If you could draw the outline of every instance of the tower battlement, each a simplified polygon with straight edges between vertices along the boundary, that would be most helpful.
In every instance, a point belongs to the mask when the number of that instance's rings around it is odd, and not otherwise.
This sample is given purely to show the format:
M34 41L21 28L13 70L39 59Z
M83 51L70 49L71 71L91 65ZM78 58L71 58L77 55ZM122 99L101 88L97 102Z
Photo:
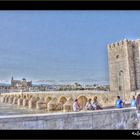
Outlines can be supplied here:
M107 45L108 49L108 56L109 72L110 90L117 93L118 95L122 95L125 99L125 94L127 94L127 92L137 90L135 89L140 89L140 39L135 40L131 40L126 39L122 40L121 40L114 43L111 43Z

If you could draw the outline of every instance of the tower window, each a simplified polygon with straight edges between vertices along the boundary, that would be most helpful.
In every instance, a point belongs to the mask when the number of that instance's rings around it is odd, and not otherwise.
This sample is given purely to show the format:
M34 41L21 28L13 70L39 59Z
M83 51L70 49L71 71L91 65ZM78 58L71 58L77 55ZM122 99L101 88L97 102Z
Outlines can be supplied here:
M117 60L119 57L119 55L116 55Z
M122 89L121 85L120 87L119 85L119 91L123 90Z

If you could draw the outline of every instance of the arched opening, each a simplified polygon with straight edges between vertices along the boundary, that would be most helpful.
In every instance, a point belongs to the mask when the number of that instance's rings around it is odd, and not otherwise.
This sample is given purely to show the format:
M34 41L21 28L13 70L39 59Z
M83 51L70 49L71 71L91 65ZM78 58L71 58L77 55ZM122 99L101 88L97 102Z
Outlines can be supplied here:
M10 96L9 101L7 101L11 104L13 102L14 96Z
M45 101L47 105L52 98L50 97L46 97L45 100Z
M8 103L10 96L7 96L6 101L6 103Z
M63 105L66 103L67 99L65 96L61 96L58 101L58 103L56 107L56 110L63 110Z
M29 99L30 99L34 96L31 95L29 95Z
M120 58L119 57L119 55L116 55L116 59Z
M40 101L45 102L45 99L42 95L40 98Z
M68 99L64 96L61 96L59 99L59 103L62 102L60 103L65 104L67 100Z
M136 106L139 111L140 109L140 93L137 97L136 102Z
M87 97L83 96L80 96L76 99L78 99L78 102L80 106L80 108L84 109L85 106L87 101Z
M47 110L49 111L56 110L57 104L57 98L56 97L52 99L47 105Z
M39 101L40 99L40 97L36 97L36 101Z

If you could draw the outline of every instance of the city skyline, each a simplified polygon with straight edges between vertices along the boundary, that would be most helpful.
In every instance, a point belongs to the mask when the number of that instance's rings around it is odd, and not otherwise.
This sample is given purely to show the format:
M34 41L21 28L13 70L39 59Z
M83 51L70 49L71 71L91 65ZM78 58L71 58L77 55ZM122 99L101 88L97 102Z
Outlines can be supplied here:
M125 39L123 38L132 39L136 39L140 38L139 24L140 18L139 16L140 12L138 11L0 11L0 43L1 41L0 50L0 80L9 80L13 75L17 79L25 78L28 80L34 80L32 81L41 80L77 80L88 79L100 81L108 81L108 67L107 48L107 44L118 41Z

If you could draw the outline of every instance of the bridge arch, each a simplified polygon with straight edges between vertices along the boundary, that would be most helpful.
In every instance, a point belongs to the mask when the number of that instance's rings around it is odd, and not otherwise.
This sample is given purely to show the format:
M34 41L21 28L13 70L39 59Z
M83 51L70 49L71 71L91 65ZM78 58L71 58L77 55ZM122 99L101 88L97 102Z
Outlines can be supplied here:
M45 99L46 104L50 103L49 102L50 100L51 102L52 98L51 96L47 96Z
M37 96L36 99L38 102L41 98Z
M68 99L64 96L60 96L58 100L59 103L62 102L62 104L65 104L67 100Z
M84 109L85 106L87 101L87 97L83 95L79 95L77 98L78 102L80 106L80 108Z
M30 99L34 96L28 94L26 97L26 98Z
M55 97L51 99L47 105L47 110L49 111L56 110L57 105L57 101L58 101L56 97Z

